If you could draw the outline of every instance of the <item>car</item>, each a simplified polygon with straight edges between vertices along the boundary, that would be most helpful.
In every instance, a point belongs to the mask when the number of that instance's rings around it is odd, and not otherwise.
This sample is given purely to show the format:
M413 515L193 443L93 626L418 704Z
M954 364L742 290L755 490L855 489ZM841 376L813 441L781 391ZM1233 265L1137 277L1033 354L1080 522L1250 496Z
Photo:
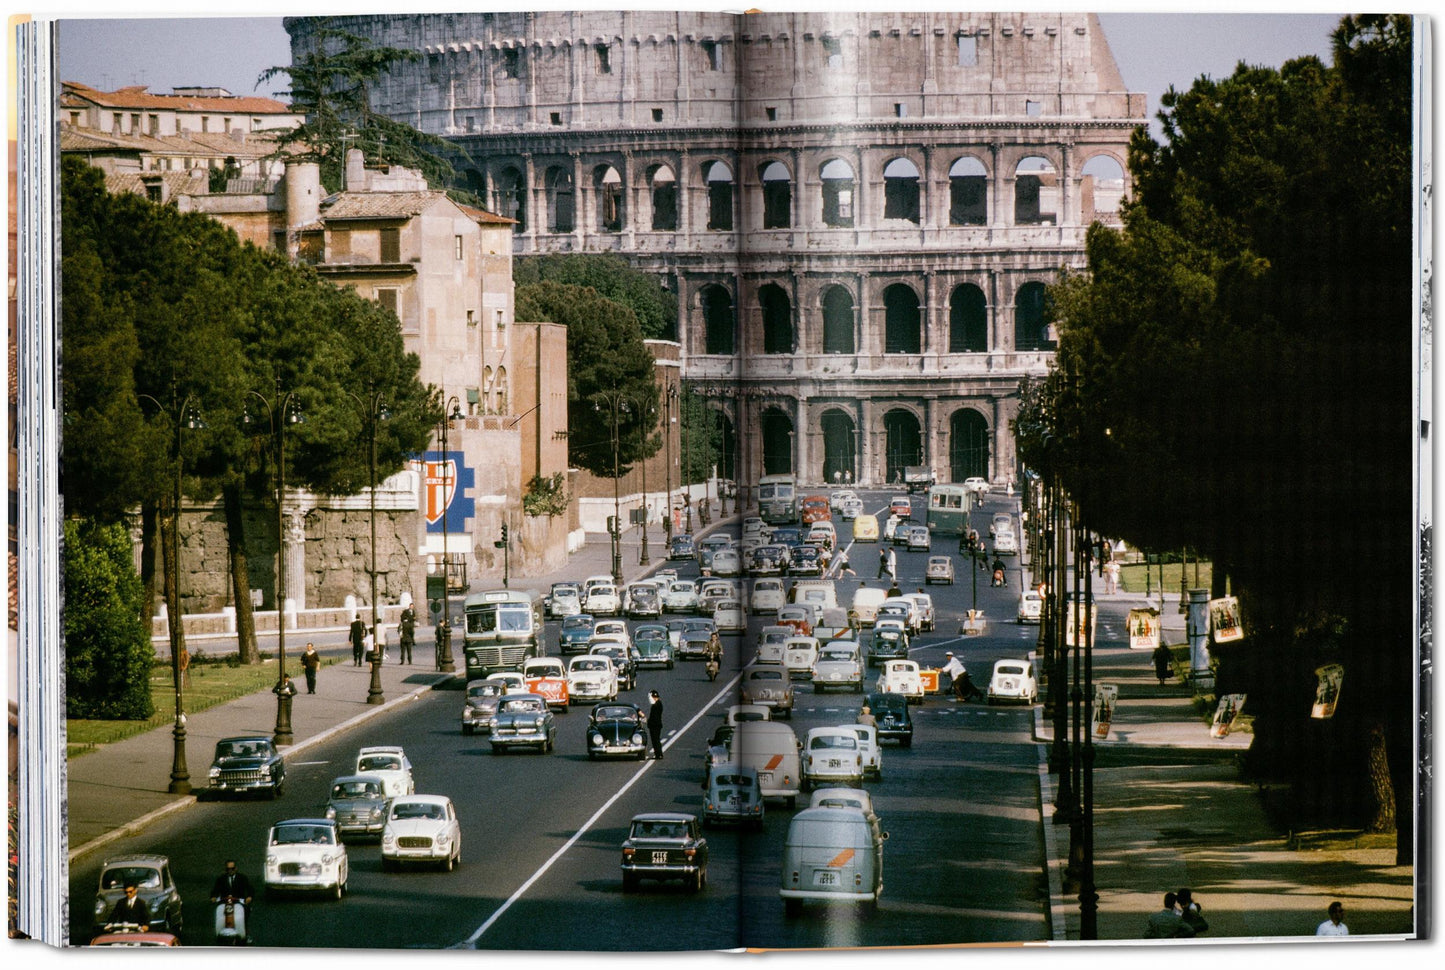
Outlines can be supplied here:
M714 609L713 618L720 633L743 633L746 629L746 615L741 601L736 599L727 599L719 602Z
M760 516L748 516L743 520L741 538L759 537L766 540L772 531Z
M924 526L909 526L906 531L906 546L909 551L919 551L928 552L931 548L931 537L929 529Z
M837 546L837 532L832 522L828 520L821 520L812 524L804 538L803 545L813 545L830 550Z
M618 678L616 668L610 657L589 654L572 658L568 666L569 702L574 704L586 701L615 700L618 692Z
M1015 701L1025 704L1033 704L1037 697L1037 686L1031 661L1023 660L1000 659L995 662L986 693L987 703L991 705L1005 701Z
M547 617L555 619L561 619L582 612L580 587L574 583L554 583L547 598Z
M794 549L790 555L787 572L791 576L803 577L808 576L821 576L824 570L824 556L821 547L813 544L804 544Z
M980 498L989 491L989 484L985 478L975 476L966 478L963 483L963 487L971 492L977 494Z
M857 787L840 787L836 788L818 788L812 792L808 808L846 808L859 811L876 823L877 817L874 811L869 792L865 789Z
M519 747L535 747L544 755L555 747L555 718L544 697L535 693L505 696L500 704L490 739L492 754ZM589 659L583 657L572 660L574 664Z
M858 514L853 521L853 536L854 542L878 542L880 534L878 518L871 514Z
M784 670L771 665L753 667L746 672L739 687L739 697L744 705L754 705L765 708L779 716L791 718L795 702L794 692Z
M859 498L854 496L845 500L840 509L839 514L842 519L846 521L854 521L863 514L863 501Z
M775 528L770 537L770 542L792 549L802 544L803 534L801 529L793 526Z
M675 656L680 645L683 633L686 628L686 620L679 618L675 618L666 621L666 625L670 642Z
M667 626L660 624L639 625L633 633L633 646L636 656L637 667L658 667L672 670L674 666L673 653L674 651Z
M898 694L882 692L872 692L865 695L863 702L875 719L879 742L890 740L898 741L902 747L911 747L914 729L907 697Z
M675 580L669 583L661 598L663 610L670 613L691 613L696 611L698 606L697 584L689 580Z
M988 532L991 537L995 537L1001 531L1012 531L1012 516L1006 512L1000 512L994 514L991 519Z
M354 774L380 776L383 780L388 798L412 794L415 790L411 763L401 746L366 746L359 750L354 767Z
M462 838L459 820L452 799L442 795L419 794L393 800L381 838L381 858L383 870L395 870L406 864L436 864L450 872L460 863L462 856Z
M659 585L652 583L637 583L628 587L627 606L626 612L629 617L635 619L643 619L660 617L662 609Z
M903 695L912 703L922 703L924 696L918 662L908 660L885 660L875 686L875 691L879 693L894 693Z
M536 657L526 659L523 664L525 692L538 694L546 698L548 705L554 709L566 710L569 702L567 685L566 670L561 660L550 657Z
M892 660L904 660L909 656L910 644L906 632L895 623L885 623L882 628L875 627L867 637L866 650L868 666L876 667Z
M490 679L469 681L466 686L466 695L461 716L461 728L464 735L474 734L478 731L490 732L494 715L505 688L499 683Z
M802 759L803 790L815 787L821 782L828 785L839 784L855 787L861 786L864 770L863 760L857 735L848 727L820 727L809 730L805 738Z
M1017 554L1019 550L1017 538L1013 530L1001 530L994 536L994 555Z
M790 679L800 679L811 678L813 665L818 655L818 640L811 636L799 636L795 635L788 638L784 645L784 654L783 665Z
M845 504L851 500L859 498L853 489L838 489L832 491L829 496L830 509L835 512L841 512Z
M729 580L710 580L702 583L699 588L698 605L697 609L699 614L710 619L718 602L727 599L741 599L740 590Z
M595 619L591 614L583 613L570 616L564 619L561 625L558 644L558 652L563 654L581 652L585 652L588 640L591 638Z
M906 495L895 495L890 498L889 510L891 515L895 515L901 520L909 520L912 516L912 503L910 498Z
M730 742L736 730L736 725L724 723L715 729L707 744L704 754L705 777L707 781L707 773L712 766L730 762L732 758L730 751Z
M881 763L882 757L876 725L855 724L848 727L858 736L859 747L863 761L864 777L880 781L882 777Z
M748 825L755 830L761 830L764 822L764 806L760 783L755 769L732 762L722 762L709 765L706 790L703 799L703 826L731 822Z
M525 679L521 673L516 671L501 671L488 675L487 680L500 686L503 695L522 693L526 693Z
M283 794L285 778L285 762L270 736L249 735L226 738L217 742L208 776L208 792L217 795L224 793L240 793L264 790L271 799Z
M1040 623L1042 618L1043 598L1036 589L1026 589L1020 594L1018 604L1016 619L1019 624L1030 623Z
M696 544L692 535L687 533L683 533L672 537L669 543L668 554L669 561L693 559L696 555Z
M754 615L767 614L776 614L779 609L786 605L786 595L783 582L778 579L760 579L754 582L751 597L750 609Z
M601 619L594 622L591 639L588 646L589 653L594 642L599 639L609 639L631 645L631 636L625 621L614 619Z
M955 567L952 559L947 556L930 556L926 562L925 573L925 584L944 583L951 585L955 584Z
M791 627L796 635L808 636L812 633L813 612L807 605L794 604L781 608L778 612L776 625Z
M876 913L882 890L883 846L888 833L880 831L877 819L852 808L817 807L805 809L792 818L784 842L780 870L780 892L786 917L792 918L800 915L805 902L861 906L864 918Z
M712 574L719 577L733 577L740 576L742 572L742 563L740 551L731 548L717 550L714 554L711 565Z
M720 649L720 641L717 632L701 629L688 629L683 632L681 641L676 653L677 659L704 659L715 649Z
M586 595L595 587L601 585L614 585L615 581L611 574L596 574L586 578L583 583L582 588L582 593L585 601Z
M810 495L803 498L800 505L800 514L801 522L806 525L821 521L827 521L831 519L831 510L829 498L821 495Z
M707 841L700 833L698 819L693 814L669 813L641 813L632 817L627 838L621 846L621 870L623 891L632 893L638 889L641 880L682 880L690 891L698 892L706 888L709 853Z
M698 541L697 546L699 553L706 550L715 551L730 547L735 543L731 535L721 532L716 532Z
M594 637L593 644L589 650L589 655L605 656L611 659L617 672L618 690L630 690L635 688L637 680L637 659L630 645L614 640Z
M385 824L389 799L386 793L384 779L376 775L344 775L333 780L325 817L335 822L344 840L348 835L379 836Z
M773 576L780 575L788 565L790 557L786 546L773 544L760 544L750 549L747 554L748 558L747 568L751 576Z
M931 594L918 591L904 594L902 598L914 604L918 621L918 631L923 632L933 632L936 628L936 612Z
M641 760L646 759L649 748L645 714L636 704L621 702L609 702L594 706L590 716L587 731L587 747L589 759L618 756L626 756Z
M743 703L729 706L724 715L726 726L735 726L742 723L757 721L767 721L772 719L772 710L769 706L753 703Z
M819 648L812 670L813 692L819 695L826 690L839 689L850 691L861 691L863 684L863 667L859 643L849 640L833 640Z
M619 616L622 612L622 607L620 595L616 586L610 583L594 585L584 596L582 606L585 612L593 616Z
M896 620L901 623L908 634L915 637L921 631L922 619L917 606L905 597L899 595L886 598L875 615L875 629L878 621L886 621Z
M324 892L338 900L345 895L349 871L347 851L335 821L323 818L297 818L277 822L269 828L263 872L263 885L268 896L284 891L309 892Z
M151 922L142 932L150 930L179 935L183 928L182 902L167 856L155 854L130 854L105 859L101 867L93 907L93 921L97 933L107 924L109 916L124 895L124 887L132 882L137 888L137 897L146 902Z

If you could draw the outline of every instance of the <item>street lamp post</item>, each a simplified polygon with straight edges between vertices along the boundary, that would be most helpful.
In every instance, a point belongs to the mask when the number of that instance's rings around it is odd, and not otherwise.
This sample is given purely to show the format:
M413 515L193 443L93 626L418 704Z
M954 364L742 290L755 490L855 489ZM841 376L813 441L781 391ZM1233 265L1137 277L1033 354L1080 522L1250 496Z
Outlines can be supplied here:
M436 648L436 661L439 671L454 672L455 668L451 647L450 578L449 561L449 528L448 524L450 472L448 441L450 422L462 418L459 399L455 396L447 398L443 390L442 418L440 431L441 449L443 542L441 559L442 579L442 616Z
M681 410L682 422L682 456L683 470L681 476L685 492L684 505L686 519L685 530L688 534L692 534L691 466L690 462L691 450L692 422L690 418L690 412L695 401L695 391L692 385L688 385L684 405Z
M627 398L616 388L597 392L593 407L601 414L605 406L610 418L611 443L613 454L613 471L614 513L610 531L612 576L615 584L620 587L622 583L621 551L620 546L621 532L619 482L620 466L619 412L624 413L628 410Z
M647 482L646 474L647 458L647 444L646 439L647 425L654 412L650 408L644 409L639 405L639 461L641 466L642 498L641 550L638 564L645 565L650 563L649 552Z
M382 393L372 387L366 400L351 392L347 391L366 417L370 443L369 458L370 589L371 611L371 629L373 637L373 654L371 660L371 675L367 701L367 705L380 705L386 702L381 680L381 653L379 631L379 609L377 587L376 548L377 432L377 421L389 419L389 412L382 398Z
M286 570L284 539L284 490L285 468L284 431L286 425L303 423L305 419L293 391L283 391L281 377L275 379L275 397L271 401L255 390L248 390L266 409L270 430L274 436L277 459L276 528L277 552L277 568L275 586L278 632L278 689L283 685L286 673L285 636ZM292 741L290 698L284 691L278 690L277 715L273 740L279 746L290 745ZM251 413L247 411L244 418L248 424L252 421Z
M165 581L171 649L175 716L173 727L173 762L168 789L169 793L188 794L192 790L186 756L186 721L184 710L182 657L186 654L179 585L179 538L182 498L182 430L200 430L206 428L189 394L180 400L175 383L172 379L171 395L172 407L169 412L175 432L174 442L176 471L172 500L170 538L166 554L169 564ZM149 400L159 410L166 410L160 401L148 394L137 394L138 398Z
M673 533L672 504L673 500L672 485L672 450L671 446L673 415L677 397L677 384L668 382L664 396L664 442L666 454L665 482L666 494L664 513L664 532L667 541L670 545Z

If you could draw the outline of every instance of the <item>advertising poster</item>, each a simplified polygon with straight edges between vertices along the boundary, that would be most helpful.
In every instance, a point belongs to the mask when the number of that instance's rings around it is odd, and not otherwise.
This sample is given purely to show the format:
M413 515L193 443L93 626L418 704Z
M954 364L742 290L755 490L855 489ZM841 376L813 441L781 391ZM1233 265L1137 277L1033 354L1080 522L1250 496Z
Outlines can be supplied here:
M1155 650L1160 643L1161 619L1158 610L1150 608L1133 609L1128 612L1127 627L1129 635L1129 648L1135 650Z
M1209 601L1209 609L1213 639L1216 644L1236 641L1245 637L1240 619L1239 606L1237 597L1224 597Z
M1315 719L1328 719L1334 715L1338 703L1343 677L1343 665L1331 664L1317 668L1315 672L1318 678L1316 698L1311 710L1311 717Z
M1092 728L1093 736L1096 740L1106 739L1109 735L1118 695L1118 689L1116 685L1110 684L1097 684L1094 691Z
M1220 697L1211 728L1211 737L1217 739L1227 737L1234 721L1242 711L1247 695L1243 694L1228 694Z
M1086 640L1085 611L1082 605L1071 600L1067 604L1067 622L1065 632L1066 646L1083 646ZM1096 607L1087 611L1087 617L1096 634L1098 611Z

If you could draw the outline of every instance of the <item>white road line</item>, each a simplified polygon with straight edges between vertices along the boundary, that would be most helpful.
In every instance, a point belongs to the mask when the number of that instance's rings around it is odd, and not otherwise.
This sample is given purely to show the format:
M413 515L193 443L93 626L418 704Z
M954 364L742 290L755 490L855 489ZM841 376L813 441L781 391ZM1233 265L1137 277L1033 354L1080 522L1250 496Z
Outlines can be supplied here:
M475 931L464 941L463 946L475 946L480 939L501 917L537 881L605 814L607 810L649 770L655 762L648 759L620 789L615 793ZM737 674L712 700L703 705L693 717L681 728L676 730L663 744L663 750L666 751L740 681L741 674Z

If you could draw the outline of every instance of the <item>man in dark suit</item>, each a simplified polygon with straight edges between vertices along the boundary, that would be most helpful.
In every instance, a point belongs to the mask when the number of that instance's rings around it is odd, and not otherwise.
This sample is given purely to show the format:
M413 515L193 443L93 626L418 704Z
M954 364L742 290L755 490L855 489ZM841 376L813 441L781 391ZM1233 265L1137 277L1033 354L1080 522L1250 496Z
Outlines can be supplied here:
M361 619L358 617L350 623L349 636L353 651L354 665L358 667L362 666L364 643L366 628Z
M253 896L252 887L247 877L238 871L236 860L226 860L224 873L216 878L211 891L211 901L215 904L228 897L240 901L249 907Z
M132 881L124 885L124 896L117 902L110 915L108 922L112 924L134 924L149 930L150 918L149 908L145 900L139 897L136 883Z
M652 742L654 757L659 760L663 758L662 738L663 724L663 706L659 694L656 690L652 690L649 695L651 702L647 717L647 723Z

